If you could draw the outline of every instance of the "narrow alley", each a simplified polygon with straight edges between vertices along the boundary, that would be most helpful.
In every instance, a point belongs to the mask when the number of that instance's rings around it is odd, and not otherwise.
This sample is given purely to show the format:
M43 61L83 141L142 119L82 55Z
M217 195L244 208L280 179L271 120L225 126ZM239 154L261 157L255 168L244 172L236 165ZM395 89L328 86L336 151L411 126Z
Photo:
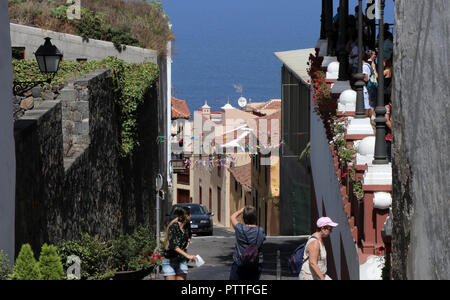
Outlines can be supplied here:
M214 236L200 236L194 235L192 242L188 250L189 253L194 255L199 254L206 263L200 267L195 267L194 263L189 263L189 272L187 278L189 280L228 280L231 266L233 262L232 257L235 245L234 230L220 226L214 226ZM264 259L263 270L261 280L277 280L277 251L280 250L280 280L297 280L296 276L290 274L287 262L288 258L298 245L302 243L307 238L304 236L268 236L263 246ZM162 274L160 274L158 280L164 280Z

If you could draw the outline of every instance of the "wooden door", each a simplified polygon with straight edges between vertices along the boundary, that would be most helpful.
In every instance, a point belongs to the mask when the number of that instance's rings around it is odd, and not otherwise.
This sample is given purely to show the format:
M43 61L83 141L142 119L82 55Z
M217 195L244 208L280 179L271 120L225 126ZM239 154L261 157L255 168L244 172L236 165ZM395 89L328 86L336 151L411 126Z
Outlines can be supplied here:
M190 203L190 192L189 190L177 189L177 203Z

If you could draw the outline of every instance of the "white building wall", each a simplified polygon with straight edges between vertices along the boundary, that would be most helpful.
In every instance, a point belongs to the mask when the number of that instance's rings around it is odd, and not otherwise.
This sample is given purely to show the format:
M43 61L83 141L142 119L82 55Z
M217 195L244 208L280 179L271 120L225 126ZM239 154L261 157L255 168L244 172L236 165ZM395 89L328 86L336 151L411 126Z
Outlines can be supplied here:
M34 59L34 53L44 42L44 38L48 37L52 38L52 43L56 45L63 54L65 60L75 60L79 58L84 58L88 60L101 60L110 56L116 57L130 63L152 62L157 64L157 51L131 46L126 46L126 49L120 52L115 48L112 42L90 39L86 41L79 36L42 29L18 24L10 23L8 29L10 25L11 39L11 43L13 47L25 47L25 59Z

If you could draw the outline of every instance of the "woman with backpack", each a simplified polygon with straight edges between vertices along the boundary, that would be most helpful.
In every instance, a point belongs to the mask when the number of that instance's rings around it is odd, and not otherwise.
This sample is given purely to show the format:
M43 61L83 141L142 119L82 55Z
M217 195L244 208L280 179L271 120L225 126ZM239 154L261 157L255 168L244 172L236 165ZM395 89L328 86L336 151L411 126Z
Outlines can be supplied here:
M235 232L236 244L233 256L233 263L230 274L230 280L259 280L262 272L263 255L262 248L263 243L266 238L265 233L263 228L257 226L257 218L256 209L252 206L247 206L234 213L231 217L231 222ZM238 216L243 215L244 224L239 223Z
M188 266L187 264L189 260L196 261L196 256L187 254L187 248L192 237L190 226L191 215L189 207L183 207L176 210L177 218L171 221L167 227L166 232L162 262L162 269L165 280L186 280L188 270Z
M300 280L331 280L331 278L326 274L327 270L327 255L325 247L323 243L323 239L330 237L331 232L334 227L338 226L338 224L333 222L330 218L326 217L318 218L317 225L317 231L313 234L311 236L306 244L303 258L303 262L299 277Z

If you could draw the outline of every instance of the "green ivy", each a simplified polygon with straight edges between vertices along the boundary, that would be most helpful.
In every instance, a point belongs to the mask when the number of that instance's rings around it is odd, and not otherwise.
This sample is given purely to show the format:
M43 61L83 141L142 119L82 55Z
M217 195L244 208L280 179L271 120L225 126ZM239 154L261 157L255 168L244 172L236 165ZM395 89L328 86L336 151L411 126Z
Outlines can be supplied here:
M140 64L128 63L114 57L109 57L99 61L76 62L72 61L61 61L59 70L52 80L51 84L45 83L41 85L45 90L54 86L61 88L70 81L74 81L78 77L83 76L97 69L104 68L108 68L112 70L113 85L115 100L119 113L119 124L120 136L118 142L121 156L125 157L129 156L138 144L137 137L137 111L139 104L143 103L146 91L150 88L155 87L156 83L159 78L159 69L157 65L153 63L142 63ZM13 60L14 81L41 81L46 80L46 76L42 74L39 70L36 60Z

